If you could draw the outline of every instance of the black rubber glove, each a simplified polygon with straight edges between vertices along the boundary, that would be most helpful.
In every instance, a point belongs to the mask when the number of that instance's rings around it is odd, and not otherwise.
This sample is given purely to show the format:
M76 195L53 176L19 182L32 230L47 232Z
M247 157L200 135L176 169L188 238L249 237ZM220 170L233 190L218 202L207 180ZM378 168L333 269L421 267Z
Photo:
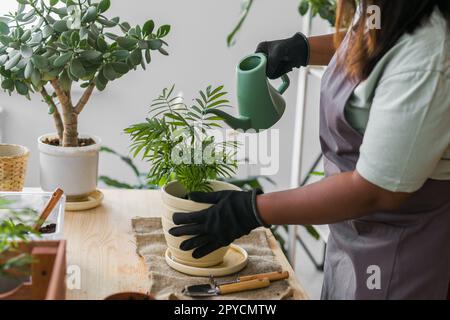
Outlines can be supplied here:
M193 192L189 194L189 198L194 201L202 203L215 204L209 208L201 211L189 213L174 213L173 218L174 223L181 226L170 229L169 233L174 236L178 236L193 235L194 237L184 241L180 245L180 249L186 251L194 249L192 256L198 259L222 247L229 245L236 239L248 234L254 229L261 226L269 227L263 223L259 217L256 206L256 195L263 193L259 190L251 191L224 191L208 193L198 192Z
M301 33L296 33L293 37L286 39L264 42L260 43L257 48L256 53L263 53L268 57L267 72L266 70L267 76L271 79L276 79L285 74L291 71L294 67L298 68L301 66L307 66L309 62L309 57L310 53L309 42L306 36Z

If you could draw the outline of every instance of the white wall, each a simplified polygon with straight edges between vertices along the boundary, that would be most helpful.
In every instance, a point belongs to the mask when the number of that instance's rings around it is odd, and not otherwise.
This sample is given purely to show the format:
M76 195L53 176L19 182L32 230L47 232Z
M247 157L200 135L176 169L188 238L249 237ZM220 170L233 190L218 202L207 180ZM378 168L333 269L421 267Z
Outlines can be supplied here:
M111 84L105 92L95 94L80 118L80 132L93 134L103 138L103 144L125 153L129 144L128 137L121 133L124 128L133 123L141 121L145 118L151 100L158 95L161 89L174 83L189 98L199 90L209 84L225 84L235 102L235 66L240 58L252 52L260 41L287 37L300 30L301 22L297 9L299 0L257 0L236 45L232 48L227 48L225 38L239 17L240 9L240 0L219 1L215 0L129 0L125 1L113 0L110 16L118 15L132 23L143 23L150 17L158 24L166 23L172 25L172 34L168 37L170 57L154 56L152 63L147 71L139 71L131 73ZM47 115L45 105L38 96L33 96L31 103L22 97L15 95L11 97L1 91L0 96L0 104L4 109L5 119L0 123L4 142L22 144L32 149L26 186L38 186L39 181L36 139L41 134L54 131L51 117ZM277 126L281 131L281 169L275 177L277 188L287 188L289 184L294 112L296 98L297 72L291 74L292 86L286 95L288 106L286 114ZM312 99L311 106L313 111L308 114L308 135L305 157L313 159L318 149L317 126L318 128L317 99ZM117 161L107 156L101 156L100 173L129 180L131 176L130 172ZM15 4L15 0L1 0L0 11L3 15L9 7ZM315 34L325 29L322 21L315 29ZM317 91L317 83L311 87L312 92Z

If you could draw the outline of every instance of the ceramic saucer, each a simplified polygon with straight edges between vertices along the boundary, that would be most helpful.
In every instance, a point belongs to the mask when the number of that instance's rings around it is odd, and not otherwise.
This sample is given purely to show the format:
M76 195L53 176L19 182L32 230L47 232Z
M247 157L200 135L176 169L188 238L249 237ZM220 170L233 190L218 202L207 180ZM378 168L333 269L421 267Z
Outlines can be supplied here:
M186 265L182 264L175 259L172 255L169 249L167 249L165 255L165 259L169 266L178 271L185 274L193 276L200 276L204 277L215 276L224 276L236 273L243 269L247 265L248 259L248 254L244 249L237 245L231 244L229 249L225 255L222 263L218 265L206 268L196 267Z
M65 207L66 211L82 211L92 209L98 207L101 203L104 197L103 193L99 190L94 190L96 191L91 192L85 199L72 201L69 199L66 200L66 205Z

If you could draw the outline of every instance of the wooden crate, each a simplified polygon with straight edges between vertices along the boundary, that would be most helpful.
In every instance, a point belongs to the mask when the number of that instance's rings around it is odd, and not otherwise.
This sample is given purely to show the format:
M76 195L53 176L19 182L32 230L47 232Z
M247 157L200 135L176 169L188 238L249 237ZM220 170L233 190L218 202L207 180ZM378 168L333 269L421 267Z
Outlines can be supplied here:
M0 300L64 300L66 289L65 281L66 277L66 242L63 240L59 241L33 241L23 245L20 252L27 252L32 255L33 261L31 268L31 281L23 284L11 291L0 295Z

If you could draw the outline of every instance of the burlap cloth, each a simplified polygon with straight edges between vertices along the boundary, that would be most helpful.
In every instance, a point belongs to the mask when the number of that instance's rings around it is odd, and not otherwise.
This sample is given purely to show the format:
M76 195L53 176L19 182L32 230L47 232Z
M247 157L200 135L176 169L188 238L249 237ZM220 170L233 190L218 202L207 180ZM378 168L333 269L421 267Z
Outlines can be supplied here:
M210 282L208 278L200 277L194 277L186 275L174 270L166 264L164 255L167 248L162 229L160 218L141 218L137 217L132 220L132 225L136 240L137 249L137 253L144 258L149 272L150 284L149 293L153 295L158 299L181 300L187 300L192 299L181 293L183 288L187 285L202 284ZM277 271L281 271L281 265L276 261L268 243L266 233L263 229L257 229L246 236L234 242L242 247L248 252L249 258L247 267L240 272L239 275L246 275L263 273ZM292 289L286 280L273 282L268 288L221 296L212 297L207 299L226 299L237 300L248 299L269 300L288 299L292 297L293 293ZM219 278L219 281L235 279L237 275Z

